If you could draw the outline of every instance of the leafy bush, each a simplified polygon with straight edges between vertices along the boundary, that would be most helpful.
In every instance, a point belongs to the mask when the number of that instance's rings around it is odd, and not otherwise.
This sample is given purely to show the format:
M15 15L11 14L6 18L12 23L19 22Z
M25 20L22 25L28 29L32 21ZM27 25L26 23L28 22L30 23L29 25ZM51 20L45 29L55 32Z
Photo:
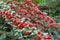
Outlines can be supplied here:
M55 20L53 18L51 18L47 15L47 13L44 12L42 12L38 9L38 6L35 5L33 2L30 1L30 0L23 0L24 2L16 2L16 1L10 1L6 3L2 2L0 3L0 11L1 11L1 15L0 16L3 17L3 19L2 18L0 18L1 21L2 21L3 23L1 23L1 26L2 28L0 29L2 33L1 33L1 36L0 37L1 40L8 40L9 39L9 40L59 40L60 38L59 32L60 32L59 27L60 26L60 23L56 23ZM4 21L4 22L3 21ZM3 26L3 27L2 26ZM2 34L3 33L3 34Z

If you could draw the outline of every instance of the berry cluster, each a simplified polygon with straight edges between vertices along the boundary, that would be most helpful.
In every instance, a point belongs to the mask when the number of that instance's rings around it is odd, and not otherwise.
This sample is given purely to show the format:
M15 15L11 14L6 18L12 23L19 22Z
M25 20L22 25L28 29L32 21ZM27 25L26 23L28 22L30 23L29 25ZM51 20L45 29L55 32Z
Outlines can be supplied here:
M12 2L9 2L5 4L5 5L8 5L8 8L6 10L4 5L1 6L1 7L4 11L2 11L2 14L1 14L3 18L5 19L5 21L7 21L12 26L13 30L16 32L16 30L19 32L23 35L24 39L26 35L28 38L29 36L33 38L35 36L38 38L38 40L41 40L43 37L45 40L50 40L51 37L50 36L49 34L45 35L44 35L42 30L44 29L44 27L48 28L48 29L54 27L54 20L48 16L46 13L42 12L38 8L34 3L29 0L24 0L25 1L20 3L18 2L16 3L13 0ZM47 25L46 23L48 23ZM20 37L22 37L21 35ZM45 25L46 24L46 25ZM16 35L17 36L17 35Z

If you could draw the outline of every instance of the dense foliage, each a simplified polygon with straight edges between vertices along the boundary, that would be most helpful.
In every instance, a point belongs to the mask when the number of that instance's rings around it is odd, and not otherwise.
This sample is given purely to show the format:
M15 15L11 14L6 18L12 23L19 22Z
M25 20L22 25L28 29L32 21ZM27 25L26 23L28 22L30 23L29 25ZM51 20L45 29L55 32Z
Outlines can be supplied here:
M0 5L0 40L9 40L7 39L12 40L60 40L60 33L59 35L60 31L59 27L60 29L60 23L57 23L56 19L54 18L55 16L52 17L52 15L48 14L49 12L45 13L47 12L43 9L45 7L39 8L42 6L40 5L36 5L32 2L29 0L24 0L20 2L15 1L11 1L4 3L6 2L1 2ZM52 12L50 12L50 13L51 13ZM49 16L48 17L48 15L49 15Z

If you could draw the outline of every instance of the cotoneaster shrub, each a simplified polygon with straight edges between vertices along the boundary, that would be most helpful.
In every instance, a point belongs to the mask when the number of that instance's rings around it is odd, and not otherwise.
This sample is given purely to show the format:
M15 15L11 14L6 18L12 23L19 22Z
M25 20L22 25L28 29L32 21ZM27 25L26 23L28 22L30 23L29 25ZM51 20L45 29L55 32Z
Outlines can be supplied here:
M39 6L37 6L32 2L29 0L23 0L23 2L15 2L13 1L1 4L1 16L3 17L7 24L11 25L12 29L10 30L13 34L15 36L14 40L56 40L52 37L58 38L59 39L60 38L54 29L55 29L57 24L55 23L54 19L50 18L47 14L48 13L41 12L38 7ZM52 36L55 35L56 34L57 36ZM59 24L58 26L60 26ZM8 27L9 27L9 26L8 25ZM4 30L5 30L5 29L4 28ZM53 29L53 30L52 31L52 29ZM55 34L54 34L54 33L55 33Z

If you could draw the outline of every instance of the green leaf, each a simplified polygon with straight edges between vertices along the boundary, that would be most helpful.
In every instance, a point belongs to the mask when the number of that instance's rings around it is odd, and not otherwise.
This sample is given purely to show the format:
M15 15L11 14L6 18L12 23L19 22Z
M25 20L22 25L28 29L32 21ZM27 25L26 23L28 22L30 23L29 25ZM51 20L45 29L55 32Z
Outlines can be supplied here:
M54 40L54 38L52 34L51 33L51 29L48 29L49 33L51 37L51 40Z
M44 0L36 0L35 4L36 2L36 4L43 3Z
M22 2L24 0L18 0L18 2Z
M54 30L55 35L60 39L60 35L55 31Z

